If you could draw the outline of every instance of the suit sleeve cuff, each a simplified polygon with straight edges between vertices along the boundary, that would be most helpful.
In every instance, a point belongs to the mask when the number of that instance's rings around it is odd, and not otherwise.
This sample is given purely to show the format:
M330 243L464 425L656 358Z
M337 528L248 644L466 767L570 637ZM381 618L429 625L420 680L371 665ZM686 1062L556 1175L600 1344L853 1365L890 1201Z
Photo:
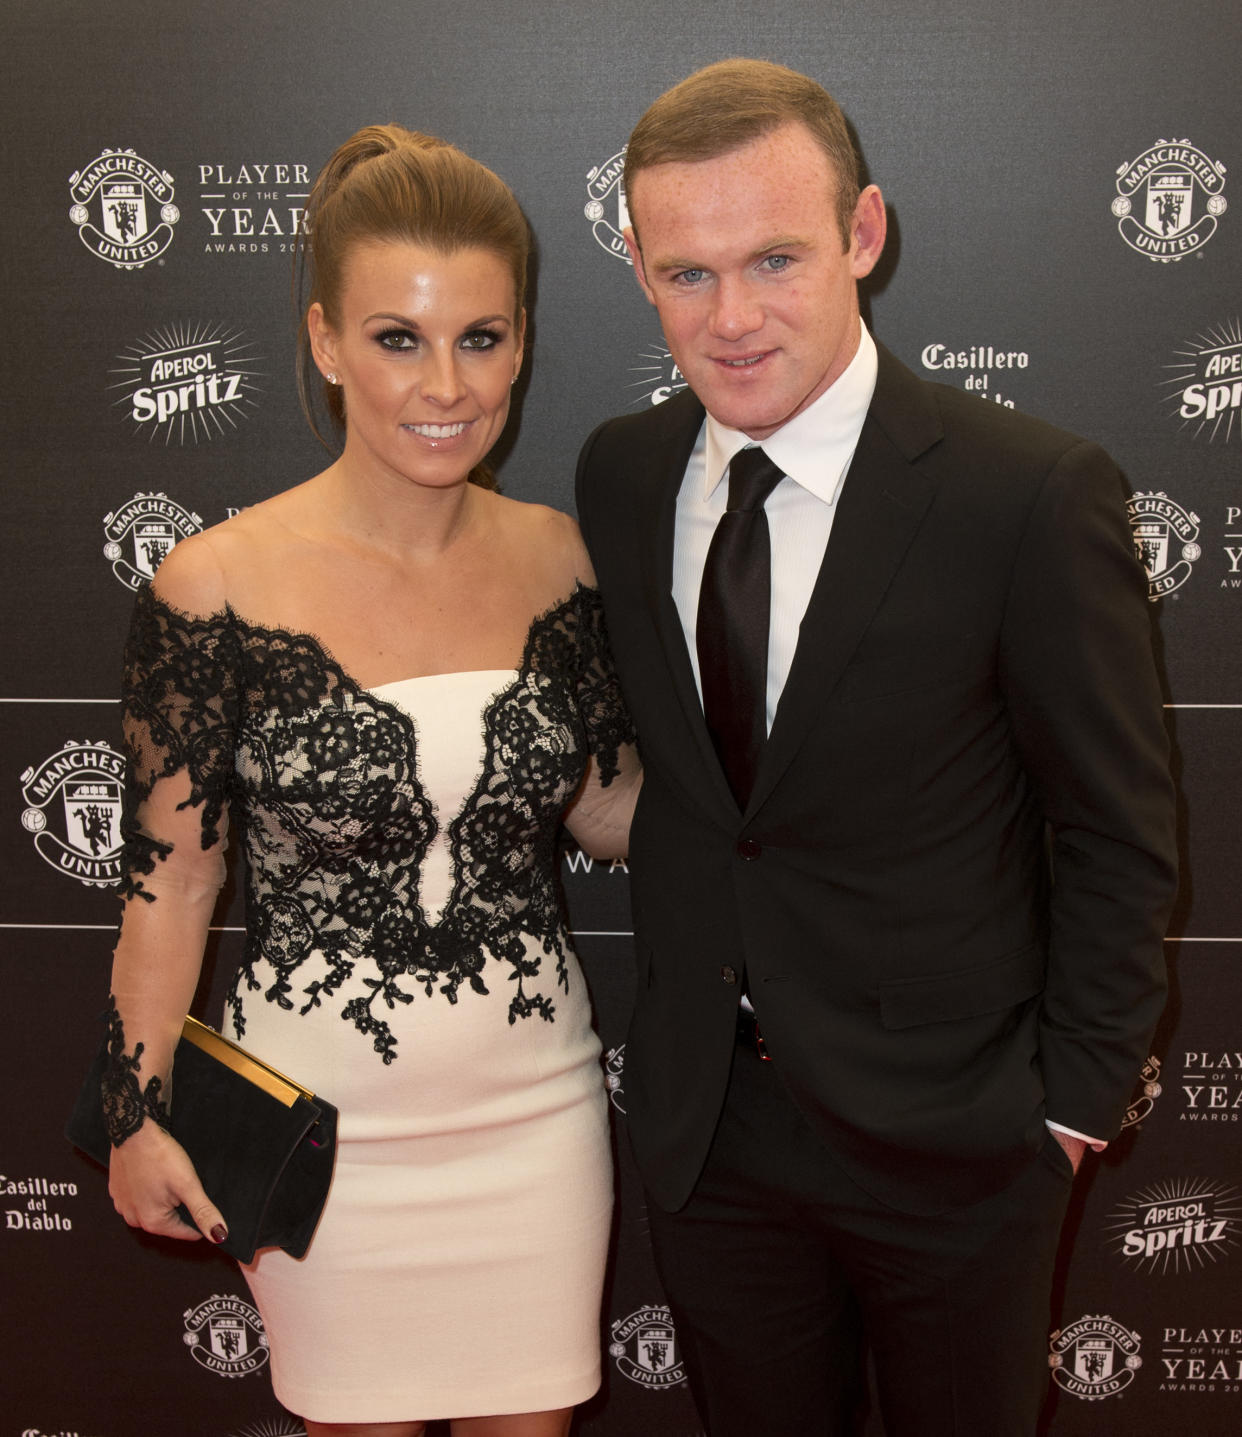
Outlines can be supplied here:
M1077 1138L1083 1141L1095 1152L1102 1152L1108 1145L1107 1141L1095 1138L1050 1120L1046 1120L1046 1127L1053 1131Z

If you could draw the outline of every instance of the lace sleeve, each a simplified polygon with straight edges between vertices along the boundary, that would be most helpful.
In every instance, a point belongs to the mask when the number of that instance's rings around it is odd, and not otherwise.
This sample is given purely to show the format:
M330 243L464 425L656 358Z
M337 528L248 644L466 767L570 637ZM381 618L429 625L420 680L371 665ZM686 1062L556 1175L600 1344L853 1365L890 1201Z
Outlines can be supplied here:
M122 820L122 895L149 898L138 875L152 875L156 861L166 859L172 843L142 826L141 811L159 780L185 771L190 793L177 808L201 808L201 846L205 852L218 842L232 774L239 687L239 668L235 633L225 613L198 620L168 607L146 586L139 593L125 650L122 718L127 762L127 778Z
M577 703L586 729L588 749L596 761L602 785L606 787L620 772L618 754L622 746L635 742L633 726L622 695L609 647L602 600L598 590L582 586L577 590L579 671L577 681Z

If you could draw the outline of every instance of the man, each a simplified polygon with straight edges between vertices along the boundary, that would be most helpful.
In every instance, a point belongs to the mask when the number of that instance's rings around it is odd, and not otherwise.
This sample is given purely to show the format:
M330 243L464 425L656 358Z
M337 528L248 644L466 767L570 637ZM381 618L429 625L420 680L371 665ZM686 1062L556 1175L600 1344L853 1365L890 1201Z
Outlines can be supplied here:
M627 1052L628 1126L649 1197L653 1242L709 1437L806 1437L850 1431L860 1331L871 1347L887 1437L1032 1433L1045 1386L1048 1295L1060 1222L1082 1150L1114 1136L1164 999L1162 935L1175 887L1173 805L1142 577L1124 516L1120 475L1099 448L976 397L920 381L873 341L860 321L856 286L881 255L886 210L875 186L859 189L857 163L839 108L813 80L765 62L724 61L666 92L638 122L626 158L630 256L690 392L597 430L579 461L579 506L647 771L630 843L639 981Z

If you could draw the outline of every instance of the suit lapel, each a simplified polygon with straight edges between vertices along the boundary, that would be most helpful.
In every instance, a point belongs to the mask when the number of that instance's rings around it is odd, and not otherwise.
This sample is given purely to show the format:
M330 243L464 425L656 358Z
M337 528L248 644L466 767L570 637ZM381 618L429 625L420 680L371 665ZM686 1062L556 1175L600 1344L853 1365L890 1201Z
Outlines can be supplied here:
M650 466L640 481L645 524L655 540L643 548L643 589L650 617L660 642L671 685L697 755L706 773L715 799L727 815L736 815L736 805L708 732L679 613L672 596L676 502L687 465L704 418L703 408L688 390L661 405L661 430L651 450Z
M871 621L922 522L935 493L935 483L912 462L941 437L940 417L926 387L879 345L880 360L876 391L839 499L828 547L801 628L794 659L760 764L748 814L757 811L796 755Z

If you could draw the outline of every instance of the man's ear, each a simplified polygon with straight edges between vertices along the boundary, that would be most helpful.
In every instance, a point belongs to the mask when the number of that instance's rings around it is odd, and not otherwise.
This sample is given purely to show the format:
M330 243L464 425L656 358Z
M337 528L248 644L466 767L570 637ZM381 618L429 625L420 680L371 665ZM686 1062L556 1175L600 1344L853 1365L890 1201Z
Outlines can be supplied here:
M861 192L851 220L851 274L857 280L870 273L879 260L885 241L887 225L887 211L878 186L870 185Z
M630 226L623 231L623 235L634 270L635 276L645 296L650 303L655 304L655 297L646 276L642 253L634 228Z

